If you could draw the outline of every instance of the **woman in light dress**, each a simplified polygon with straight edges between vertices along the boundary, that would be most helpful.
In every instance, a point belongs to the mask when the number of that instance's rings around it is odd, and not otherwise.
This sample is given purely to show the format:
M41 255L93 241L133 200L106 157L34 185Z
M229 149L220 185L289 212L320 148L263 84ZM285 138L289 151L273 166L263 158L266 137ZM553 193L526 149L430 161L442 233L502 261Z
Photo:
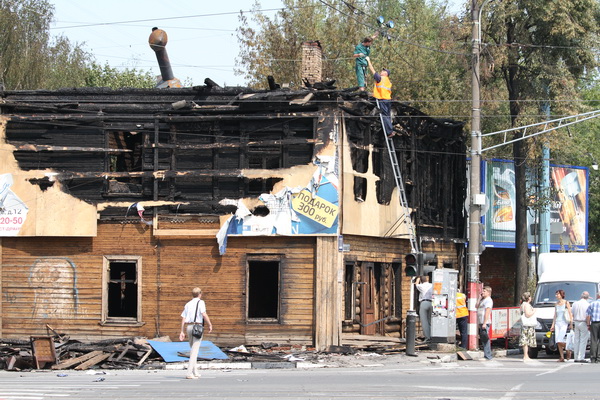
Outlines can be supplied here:
M521 297L521 318L522 326L519 340L519 344L523 349L523 361L527 362L531 360L529 356L529 348L534 348L537 346L535 334L535 329L537 324L537 320L534 315L535 311L530 303L532 298L530 292L525 292Z
M558 289L555 294L557 301L555 307L555 311L552 326L550 330L555 332L555 342L556 342L559 354L559 358L558 362L564 362L563 350L565 349L567 328L570 324L571 331L573 328L573 317L570 303L565 298L565 293L563 289Z

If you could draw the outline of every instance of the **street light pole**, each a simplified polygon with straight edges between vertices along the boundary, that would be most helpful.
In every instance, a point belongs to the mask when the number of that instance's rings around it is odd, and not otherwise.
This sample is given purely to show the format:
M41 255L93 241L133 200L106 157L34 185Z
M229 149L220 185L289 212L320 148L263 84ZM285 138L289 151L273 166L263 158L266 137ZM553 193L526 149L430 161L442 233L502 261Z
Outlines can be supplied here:
M478 330L476 306L478 298L479 268L479 259L481 243L481 207L484 203L484 196L481 192L481 156L482 142L480 120L481 109L480 100L480 61L481 39L481 10L489 0L485 0L480 7L477 0L472 0L472 7L471 11L473 24L472 25L472 110L471 117L470 186L469 221L469 233L467 253L468 299L469 316L468 333L468 348L472 350L477 349L477 334Z

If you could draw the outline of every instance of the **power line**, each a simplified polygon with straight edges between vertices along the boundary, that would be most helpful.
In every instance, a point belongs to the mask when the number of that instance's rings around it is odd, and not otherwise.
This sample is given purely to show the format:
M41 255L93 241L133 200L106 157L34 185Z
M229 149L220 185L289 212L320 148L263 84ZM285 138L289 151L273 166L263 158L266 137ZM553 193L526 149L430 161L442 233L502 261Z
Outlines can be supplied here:
M184 16L168 17L122 21L108 22L94 23L75 25L60 27L56 27L52 29L66 29L87 27L98 26L115 25L128 24L142 22L163 21L170 20L183 19L207 17L230 15L233 15L243 13L250 13L274 11L278 11L283 8L273 8L271 9L247 10L243 10L232 12L228 12L205 14L188 15ZM294 8L296 9L309 7L313 6L299 6Z
M468 56L470 53L462 53L442 50L433 48L403 39L396 35L393 35L393 38L399 41L409 45L430 51L448 54L464 56ZM348 17L353 19L358 22L358 23L367 27L370 29L374 29L373 26L358 20L358 19L351 15L340 10L334 6L328 3L323 0L319 0L319 2L332 9ZM363 14L368 15L364 11L360 10Z
M232 33L237 31L234 29L207 28L203 27L194 27L172 26L165 26L161 24L161 29L169 29L178 30L176 29L185 30L213 31L224 32ZM115 22L113 23L97 24L100 25L118 24L123 27L141 27L146 28L149 26L147 25L128 24L124 23ZM67 29L65 28L55 27L49 29Z
M525 44L513 42L514 43L482 43L483 46L494 47L518 47L523 48L556 49L575 49L590 50L594 50L590 47L576 46L567 46L547 45Z

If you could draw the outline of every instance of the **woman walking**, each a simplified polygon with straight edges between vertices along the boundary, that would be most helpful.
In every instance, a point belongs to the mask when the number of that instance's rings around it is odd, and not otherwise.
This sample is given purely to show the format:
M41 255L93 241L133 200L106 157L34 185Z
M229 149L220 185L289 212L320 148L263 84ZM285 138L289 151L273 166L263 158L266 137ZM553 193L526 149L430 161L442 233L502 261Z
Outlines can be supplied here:
M556 342L559 354L559 358L558 362L564 362L563 350L565 349L567 328L570 324L571 330L573 327L573 318L570 303L565 298L565 294L564 290L560 289L556 291L555 296L557 298L557 302L555 306L555 311L552 326L550 330L555 332L555 342Z
M527 362L531 360L529 356L529 348L533 348L537 347L535 332L535 328L537 324L537 319L535 316L535 311L531 305L531 296L530 292L525 292L521 297L522 302L521 307L521 321L522 325L519 344L523 349L523 361Z

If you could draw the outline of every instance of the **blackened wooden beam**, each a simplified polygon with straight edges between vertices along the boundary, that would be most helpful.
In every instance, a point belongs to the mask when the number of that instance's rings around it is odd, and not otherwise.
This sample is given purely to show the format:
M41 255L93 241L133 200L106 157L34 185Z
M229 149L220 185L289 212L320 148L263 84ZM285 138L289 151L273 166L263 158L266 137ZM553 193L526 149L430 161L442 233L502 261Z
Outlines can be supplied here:
M40 145L28 144L20 142L14 142L10 144L12 144L17 151L24 151L39 152L44 151L63 152L97 152L116 153L133 152L129 149L96 148L97 147L82 147L62 146Z
M58 180L80 179L101 178L154 178L158 179L180 177L242 177L243 175L240 169L232 170L212 170L190 171L169 171L161 170L157 171L123 172L60 172L53 175L53 179ZM279 177L277 170L269 170L269 174L264 177ZM283 176L283 171L281 175Z
M164 148L167 149L172 148L184 150L201 149L233 148L251 146L273 146L282 145L305 144L314 144L321 141L318 139L307 139L295 138L293 139L272 140L226 143L216 143L196 145L161 144L157 145L153 144L152 147Z
M289 119L314 118L319 116L319 112L293 112L281 113L276 112L269 114L231 115L192 115L178 116L158 114L159 121L178 122L217 121L229 120L233 121L240 120L264 120ZM14 121L68 121L93 122L126 121L136 120L137 121L154 121L156 115L139 115L135 114L127 115L107 115L109 114L97 115L69 114L54 114L18 115L10 114L3 114Z

